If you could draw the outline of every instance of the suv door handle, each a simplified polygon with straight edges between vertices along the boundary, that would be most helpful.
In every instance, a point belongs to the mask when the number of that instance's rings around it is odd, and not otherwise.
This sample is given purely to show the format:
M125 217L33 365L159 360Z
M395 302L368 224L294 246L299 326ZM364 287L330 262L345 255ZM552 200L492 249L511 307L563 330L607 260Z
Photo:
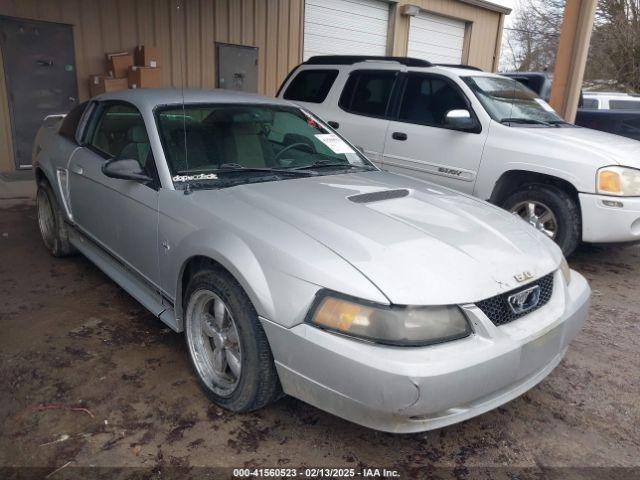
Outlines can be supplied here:
M79 175L83 175L83 168L80 166L76 164L72 164L70 167L71 171Z
M402 132L393 132L392 137L392 138L396 140L403 141L407 140L407 134Z
M339 123L335 121L331 121L331 120L327 122L329 126L330 126L335 129L338 129L339 127Z

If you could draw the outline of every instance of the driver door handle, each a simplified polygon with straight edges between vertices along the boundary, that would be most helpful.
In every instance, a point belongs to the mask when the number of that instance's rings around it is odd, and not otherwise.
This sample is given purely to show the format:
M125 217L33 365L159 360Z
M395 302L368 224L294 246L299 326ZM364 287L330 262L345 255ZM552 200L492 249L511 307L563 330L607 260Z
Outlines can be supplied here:
M396 140L403 141L407 140L407 134L402 132L393 132L392 137L392 138Z
M76 164L72 164L70 167L71 171L79 175L83 175L83 168L80 166Z

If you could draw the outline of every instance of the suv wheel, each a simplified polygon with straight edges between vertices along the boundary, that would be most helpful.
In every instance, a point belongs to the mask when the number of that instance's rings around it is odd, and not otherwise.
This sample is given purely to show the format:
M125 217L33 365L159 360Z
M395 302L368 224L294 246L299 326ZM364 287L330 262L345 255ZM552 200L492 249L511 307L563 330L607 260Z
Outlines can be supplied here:
M216 270L202 270L192 277L186 289L185 337L191 361L203 389L216 404L235 412L244 412L259 409L280 397L281 390L271 351L265 334L258 320L257 314L246 294L235 280L227 272Z
M561 189L548 185L525 185L522 190L512 194L503 202L502 207L526 221L555 241L561 248L566 257L574 251L581 239L581 224L579 208L574 199Z
M43 242L52 255L58 257L68 256L76 252L75 248L70 244L68 237L68 230L64 218L64 214L60 208L53 191L49 183L45 181L41 181L38 185L36 200L37 216L39 229Z

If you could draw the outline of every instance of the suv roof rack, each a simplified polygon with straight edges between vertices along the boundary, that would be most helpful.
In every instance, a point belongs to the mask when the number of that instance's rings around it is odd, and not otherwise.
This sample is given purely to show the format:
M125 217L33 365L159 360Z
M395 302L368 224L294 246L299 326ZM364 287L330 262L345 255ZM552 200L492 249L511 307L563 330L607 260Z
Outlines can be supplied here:
M437 66L451 68L456 68L474 70L478 71L482 71L482 69L481 68L469 65L459 64L457 64L437 63L432 65Z
M406 66L421 67L427 67L432 66L431 62L421 59L409 57L379 56L353 55L324 55L322 56L313 56L304 62L304 64L311 65L349 65L366 61L394 61Z

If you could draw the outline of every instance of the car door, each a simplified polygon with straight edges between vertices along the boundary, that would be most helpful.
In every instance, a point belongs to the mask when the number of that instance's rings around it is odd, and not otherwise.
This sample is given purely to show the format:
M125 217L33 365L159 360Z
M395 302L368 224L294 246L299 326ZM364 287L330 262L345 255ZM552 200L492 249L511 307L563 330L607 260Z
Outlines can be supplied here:
M157 285L158 277L158 194L159 184L157 171L142 115L133 105L123 102L114 101L100 103L92 115L82 141L82 148L78 149L70 159L68 169L71 208L75 225L96 243L137 272L148 281ZM132 158L138 161L145 172L155 180L145 183L107 177L102 171L102 166L108 161L115 158Z
M332 120L339 124L339 131L354 145L362 148L366 156L381 168L386 135L389 126L388 113L395 85L400 72L399 70L380 70L355 70L351 72L340 95L338 103L338 109L333 116L327 114L325 119L332 125Z
M417 72L408 72L404 81L403 92L398 105L395 119L390 121L386 136L383 163L383 167L387 170L435 182L471 194L473 190L488 129L482 129L466 96L453 81L441 75ZM449 125L446 120L447 113L453 111L467 110L472 118L473 128L459 129Z

